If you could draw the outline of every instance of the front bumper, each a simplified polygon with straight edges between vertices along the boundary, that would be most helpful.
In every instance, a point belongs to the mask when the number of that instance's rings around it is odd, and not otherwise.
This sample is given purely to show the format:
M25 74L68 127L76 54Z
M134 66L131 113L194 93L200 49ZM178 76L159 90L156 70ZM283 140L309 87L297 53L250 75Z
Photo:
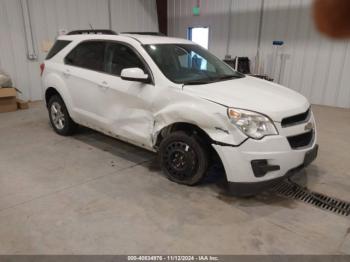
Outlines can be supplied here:
M301 165L291 169L285 174L283 176L272 179L259 182L248 183L244 182L238 183L232 182L228 182L228 189L233 195L242 197L255 195L273 186L277 183L283 180L291 177L300 171L307 166L316 159L318 152L318 145L316 144L314 148L309 151L305 156L304 161Z
M284 179L291 176L312 162L317 156L318 147L315 134L312 142L307 147L296 149L292 149L285 136L279 135L266 137L261 140L257 140L249 139L239 147L215 145L213 145L221 159L224 166L230 190L234 195L242 196L253 195L269 187L277 181ZM257 160L264 160L269 167L276 167L274 168L267 168L267 172L261 176L257 174L256 170L253 170L252 162Z

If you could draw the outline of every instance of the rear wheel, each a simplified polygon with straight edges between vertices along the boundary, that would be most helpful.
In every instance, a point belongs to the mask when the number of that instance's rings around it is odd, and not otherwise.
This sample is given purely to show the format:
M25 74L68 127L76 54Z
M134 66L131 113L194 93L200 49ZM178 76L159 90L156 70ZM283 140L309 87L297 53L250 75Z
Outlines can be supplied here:
M199 140L195 136L191 136L181 131L172 133L163 140L160 145L160 160L163 171L170 180L181 184L190 185L194 185L200 182L206 175L208 167L208 154L205 146L201 144Z
M57 95L55 95L50 98L48 105L48 108L50 120L52 126L56 133L61 134L59 135L67 136L73 134L77 126L77 125L70 117L67 109L61 97Z

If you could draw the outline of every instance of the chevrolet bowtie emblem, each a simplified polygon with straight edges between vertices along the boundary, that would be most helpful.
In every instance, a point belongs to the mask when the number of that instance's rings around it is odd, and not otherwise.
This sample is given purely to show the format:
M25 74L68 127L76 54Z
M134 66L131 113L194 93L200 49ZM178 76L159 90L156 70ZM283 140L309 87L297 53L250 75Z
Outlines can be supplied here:
M311 131L312 130L314 126L312 122L310 122L306 124L304 128L305 131Z

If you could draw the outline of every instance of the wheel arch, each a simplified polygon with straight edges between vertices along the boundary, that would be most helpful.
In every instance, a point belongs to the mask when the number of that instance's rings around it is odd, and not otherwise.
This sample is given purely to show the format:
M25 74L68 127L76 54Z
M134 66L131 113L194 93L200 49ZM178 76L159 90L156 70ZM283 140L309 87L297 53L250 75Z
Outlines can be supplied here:
M206 147L207 150L210 157L210 163L219 163L219 165L223 165L222 161L218 154L212 145L216 141L213 141L211 137L201 128L197 125L193 123L183 122L175 122L173 123L168 125L162 128L158 133L156 138L155 145L156 150L158 150L161 143L164 138L171 133L178 131L182 131L186 133L191 136L195 136L200 141L202 145Z
M71 105L71 100L70 100L68 95L64 95L64 90L60 90L60 89L54 86L49 86L45 91L45 101L47 108L48 106L48 104L52 96L57 95L62 99L65 104L69 114L73 119L75 119Z
M49 101L49 100L52 96L53 95L59 95L64 102L67 108L67 109L71 116L74 112L72 102L71 96L66 82L58 73L52 72L48 72L45 76L43 80L43 84L45 89L45 101L47 105Z
M62 95L59 92L55 87L48 87L45 92L45 101L47 106L48 106L49 100L50 100L52 96L57 95L59 96L63 99Z
M194 135L201 139L201 141L209 144L210 145L213 141L207 133L202 129L198 126L192 123L184 122L175 122L164 127L159 131L156 137L155 144L156 147L158 147L162 141L166 136L167 135L176 131L183 131L189 135Z

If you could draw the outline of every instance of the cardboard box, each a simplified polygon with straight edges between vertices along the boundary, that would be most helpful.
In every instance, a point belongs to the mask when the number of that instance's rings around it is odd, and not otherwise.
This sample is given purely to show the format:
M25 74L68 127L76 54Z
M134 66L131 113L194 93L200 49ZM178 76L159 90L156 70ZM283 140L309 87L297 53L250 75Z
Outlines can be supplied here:
M0 88L0 113L5 112L17 111L16 93L16 89L14 88Z

